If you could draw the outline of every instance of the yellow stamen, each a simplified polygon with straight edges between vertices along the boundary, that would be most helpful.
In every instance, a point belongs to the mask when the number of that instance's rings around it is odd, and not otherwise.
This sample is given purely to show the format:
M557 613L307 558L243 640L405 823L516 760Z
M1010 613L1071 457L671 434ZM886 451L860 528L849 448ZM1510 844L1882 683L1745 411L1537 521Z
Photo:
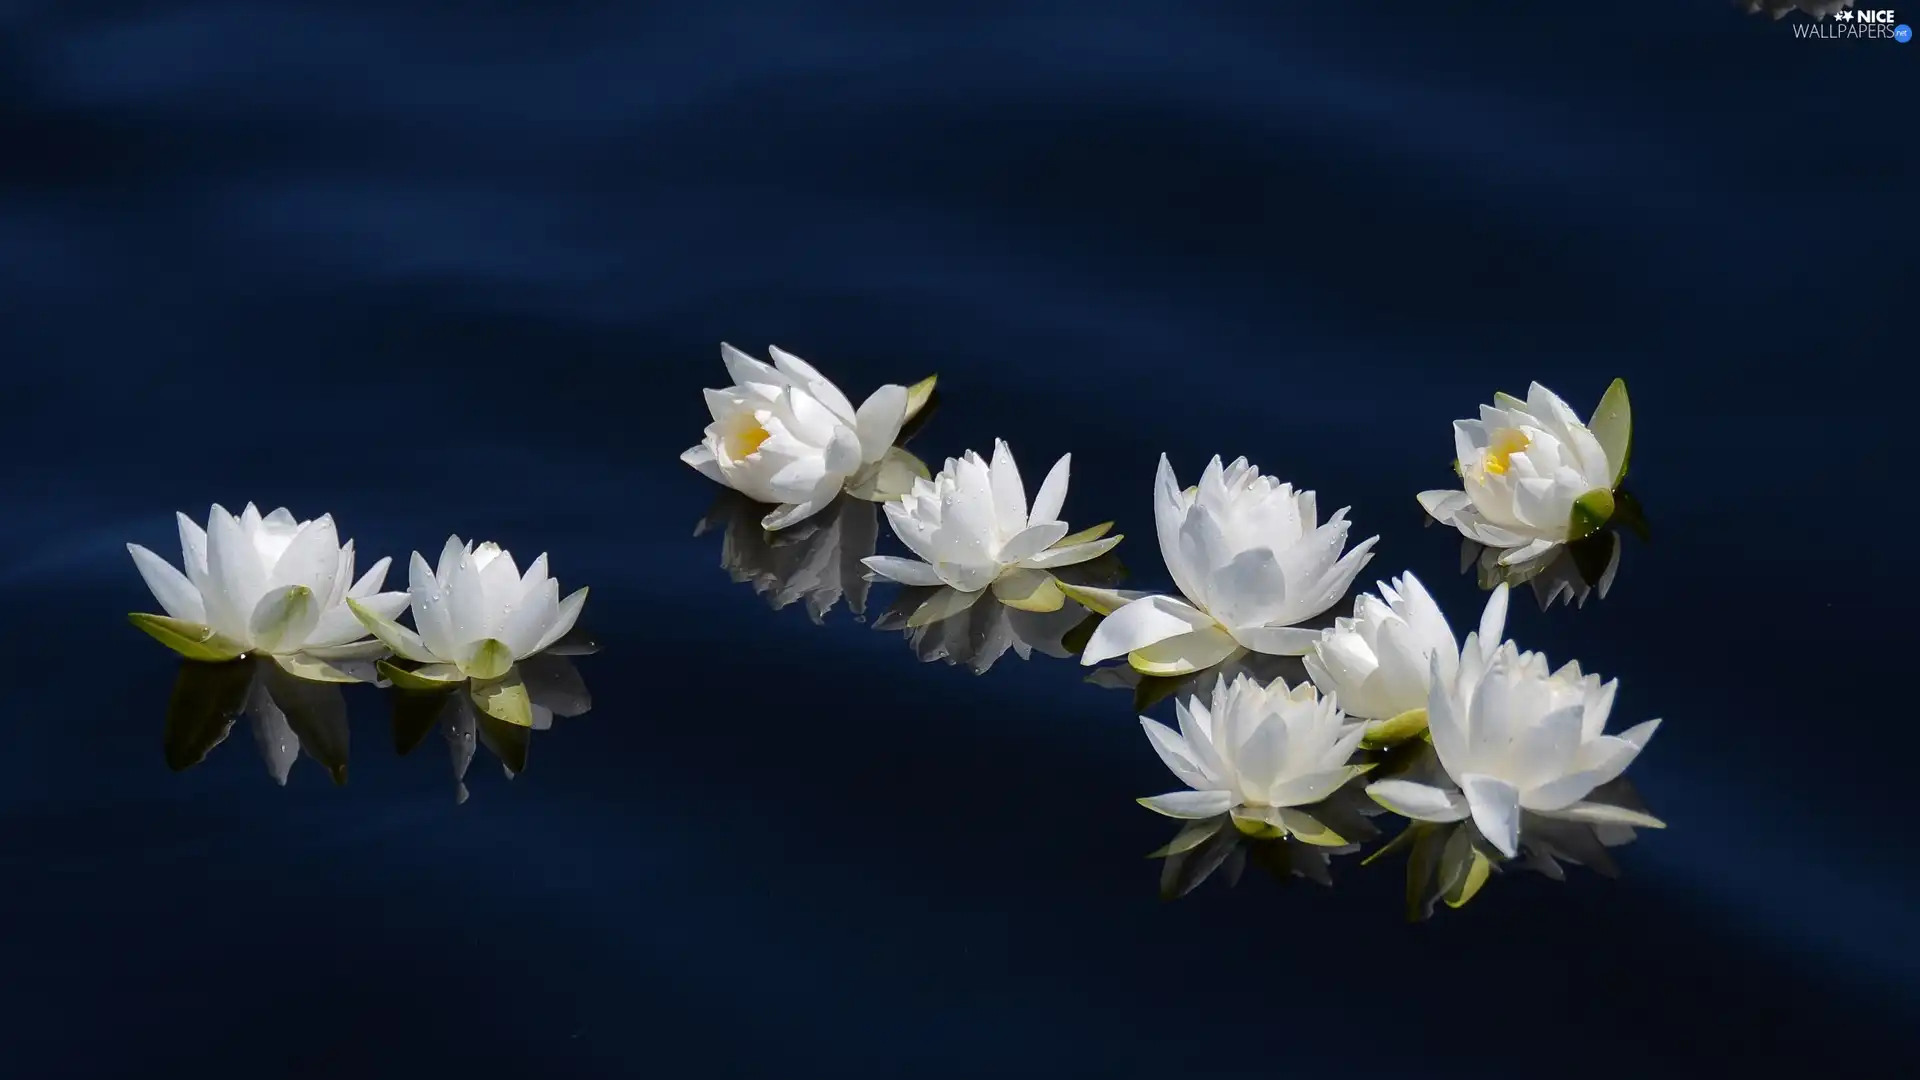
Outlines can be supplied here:
M767 428L755 421L749 420L746 425L728 433L726 440L726 448L729 456L735 459L741 459L757 451L772 436Z
M1503 428L1495 431L1490 439L1484 463L1485 472L1503 475L1509 470L1511 456L1526 449L1531 441L1524 432L1515 428Z

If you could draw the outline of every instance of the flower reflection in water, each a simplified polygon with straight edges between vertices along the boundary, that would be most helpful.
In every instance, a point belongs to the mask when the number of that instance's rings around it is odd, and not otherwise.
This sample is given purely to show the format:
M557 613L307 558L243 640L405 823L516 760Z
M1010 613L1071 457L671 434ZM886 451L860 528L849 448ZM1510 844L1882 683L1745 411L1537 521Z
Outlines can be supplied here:
M768 532L760 525L768 507L731 490L723 492L696 528L695 537L722 528L721 565L737 583L749 583L776 611L803 600L810 617L817 625L842 599L858 621L864 618L870 586L862 560L874 554L878 535L878 515L874 503L845 494L818 514L779 532Z
M902 587L887 610L875 621L875 630L902 631L912 650L924 662L942 660L952 666L965 666L977 674L984 673L1010 650L1023 661L1036 652L1063 660L1077 655L1098 620L1090 611L1070 599L1054 611L1035 611L1009 607L989 590L966 593L942 585L938 587ZM1085 563L1051 571L1057 580L1088 586L1108 586L1124 579L1125 567L1111 551Z
M1292 834L1281 836L1248 833L1227 814L1185 823L1171 841L1148 857L1161 859L1160 897L1169 901L1186 895L1210 877L1217 876L1230 887L1237 884L1250 862L1284 884L1297 878L1331 886L1333 857L1358 853L1363 843L1381 835L1378 828L1368 819L1385 813L1355 785L1346 785L1318 803L1296 808L1296 813L1312 817L1321 828L1307 831L1317 842L1309 843Z
M499 760L509 781L525 770L532 732L552 729L554 717L573 718L591 711L591 695L578 669L568 657L594 652L598 648L582 634L517 664L508 681L524 688L529 722L524 725L502 717L514 715L513 711L495 706L485 691L466 685L443 691L392 690L392 731L396 751L403 756L416 749L436 727L448 746L455 782L455 801L464 803L470 794L464 781L478 746L483 746Z
M1542 612L1562 601L1581 608L1592 595L1605 599L1617 575L1622 553L1622 529L1632 531L1644 543L1650 535L1639 504L1624 488L1615 493L1615 516L1609 526L1578 541L1557 547L1535 559L1510 565L1500 565L1503 549L1491 548L1471 540L1462 540L1460 567L1462 573L1473 571L1480 589L1490 590L1503 582L1516 589L1523 585L1530 587Z
M325 769L337 785L347 783L349 736L346 706L340 683L305 680L290 674L268 657L250 657L221 663L183 662L174 686L166 718L164 746L167 763L176 772L196 765L225 740L240 717L246 716L269 774L283 786L295 760L303 751Z
M1406 915L1410 922L1430 918L1440 902L1455 909L1468 903L1496 873L1517 869L1534 871L1557 881L1566 880L1565 865L1585 866L1611 879L1620 873L1608 850L1630 843L1638 836L1634 826L1626 823L1570 820L1521 811L1517 855L1508 859L1482 834L1471 818L1451 823L1411 821L1391 841L1365 858L1366 865L1396 852L1407 856ZM1425 783L1440 782L1446 774L1430 741L1412 740L1380 755L1373 776ZM1587 794L1586 801L1626 811L1620 817L1651 817L1629 779L1620 776Z

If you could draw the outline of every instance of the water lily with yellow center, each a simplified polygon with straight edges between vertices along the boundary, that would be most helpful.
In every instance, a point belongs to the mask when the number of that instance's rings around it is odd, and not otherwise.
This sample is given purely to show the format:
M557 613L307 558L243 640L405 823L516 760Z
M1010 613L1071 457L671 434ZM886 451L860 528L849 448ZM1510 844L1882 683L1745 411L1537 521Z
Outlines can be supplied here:
M708 477L755 500L775 506L761 521L766 530L779 530L804 520L828 506L843 490L871 501L883 501L905 492L914 478L926 475L925 465L893 444L903 428L930 400L935 381L931 376L910 388L896 384L881 385L857 410L837 386L805 361L776 347L770 349L771 365L722 343L722 359L735 385L705 392L712 420L701 443L682 453L682 460Z
M1183 675L1219 664L1240 650L1278 655L1301 656L1319 639L1319 632L1295 625L1323 613L1345 595L1357 573L1368 563L1377 537L1368 538L1343 555L1350 527L1344 507L1321 524L1314 494L1264 475L1242 457L1226 467L1214 456L1196 487L1182 491L1166 455L1162 455L1156 480L1155 515L1162 558L1184 599L1152 594L1116 604L1121 594L1067 586L1068 594L1107 616L1090 638L1081 658L1088 665L1125 654L1133 668L1150 675Z
M1608 522L1615 510L1614 493L1626 474L1631 440L1631 410L1623 380L1614 380L1588 423L1582 423L1562 399L1536 381L1524 401L1500 392L1476 419L1455 421L1456 468L1463 482L1462 490L1430 490L1418 495L1421 506L1436 520L1454 527L1469 539L1499 551L1500 563L1511 565L1539 559L1560 545L1588 537Z
M1030 504L1015 460L1005 440L996 440L991 463L970 450L959 459L949 459L934 479L916 479L907 495L883 507L895 534L918 559L874 555L862 561L876 575L909 586L948 586L935 597L941 607L926 606L908 621L911 628L945 619L972 605L988 588L1001 603L1016 609L1041 612L1061 610L1067 598L1048 570L1091 561L1120 543L1122 535L1107 536L1111 521L1069 536L1069 525L1059 518L1069 486L1071 455L1063 455L1052 467Z
M356 581L353 541L341 544L331 515L300 522L284 507L263 516L252 502L237 516L214 504L205 528L177 513L184 572L140 544L128 544L129 553L165 615L138 613L129 616L136 625L189 660L217 663L249 654L268 656L289 673L321 681L352 682L368 677L357 668L385 654L386 647L369 636L346 605L350 601L390 618L406 608L406 592L381 592L391 561L383 557Z

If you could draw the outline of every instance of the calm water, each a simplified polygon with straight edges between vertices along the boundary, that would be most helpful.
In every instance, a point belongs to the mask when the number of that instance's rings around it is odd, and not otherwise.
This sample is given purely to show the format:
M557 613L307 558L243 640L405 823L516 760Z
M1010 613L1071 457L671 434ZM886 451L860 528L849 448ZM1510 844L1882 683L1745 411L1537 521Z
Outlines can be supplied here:
M5 1054L18 1077L211 1076L1148 1076L1644 1074L1690 1058L1816 1065L1901 1047L1919 997L1907 781L1878 767L1904 756L1903 485L1915 155L1904 131L1918 43L1809 41L1711 0L1596 15L1597 5L1481 4L1468 16L1395 0L1274 16L1275 5L811 5L41 2L0 4L0 339L11 388L0 479L0 589L14 661L0 858ZM721 569L725 519L695 538L717 489L675 457L699 435L720 341L791 348L853 393L940 373L942 405L912 446L931 461L1006 436L1031 474L1071 449L1070 521L1120 520L1131 586L1164 585L1150 517L1157 455L1192 477L1211 454L1247 455L1383 536L1362 585L1411 568L1465 632L1482 601L1451 532L1424 528L1414 493L1451 482L1449 420L1539 378L1585 412L1616 374L1631 384L1638 419L1632 485L1654 526L1651 543L1629 538L1608 596L1546 611L1516 596L1511 635L1622 681L1612 726L1667 720L1630 775L1670 828L1614 852L1621 877L1501 875L1468 907L1405 923L1400 862L1335 858L1332 889L1258 873L1163 903L1151 852L1175 827L1131 801L1173 787L1121 691L1088 684L1075 660L1009 652L982 676L889 629L890 585L814 624ZM123 618L154 607L122 545L178 556L172 513L250 502L335 515L364 556L436 553L449 531L550 555L563 587L587 584L596 655L575 658L592 710L534 735L516 779L481 749L460 802L441 738L399 757L380 692L351 687L348 784L307 757L277 786L244 721L196 767L170 771L161 737L177 664ZM790 581L800 551L761 567Z

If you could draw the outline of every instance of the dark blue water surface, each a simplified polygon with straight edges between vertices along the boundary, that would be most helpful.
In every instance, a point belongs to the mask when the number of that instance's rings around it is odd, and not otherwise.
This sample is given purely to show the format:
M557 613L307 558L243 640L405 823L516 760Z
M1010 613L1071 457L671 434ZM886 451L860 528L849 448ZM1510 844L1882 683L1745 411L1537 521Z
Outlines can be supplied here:
M1901 1054L1916 1008L1905 578L1911 346L1914 44L1806 40L1726 5L1100 3L88 2L0 3L0 343L11 405L0 433L0 587L12 660L0 842L0 1044L10 1076L1216 1076L1657 1074L1710 1062L1812 1067ZM1537 378L1584 411L1621 375L1637 406L1632 486L1653 524L1604 599L1544 611L1518 594L1510 634L1621 681L1612 727L1666 719L1630 776L1669 826L1615 852L1622 876L1500 874L1471 905L1407 924L1399 862L1337 858L1332 889L1258 875L1163 903L1151 852L1174 828L1131 800L1173 788L1126 699L1070 659L1005 657L986 674L929 662L875 622L894 594L876 584L866 615L776 610L721 568L721 530L692 535L718 490L675 457L699 438L722 340L806 356L853 394L939 372L942 405L912 447L930 462L1007 437L1035 483L1053 457L1075 453L1069 520L1119 519L1133 586L1165 584L1151 524L1152 469L1163 451L1187 479L1213 454L1247 455L1383 537L1361 585L1412 569L1465 631L1483 602L1450 530L1423 528L1415 492L1451 483L1449 421ZM398 757L380 691L353 686L349 783L302 759L277 787L242 724L197 767L170 771L161 739L177 661L123 618L154 607L123 544L178 556L172 513L248 503L334 515L364 556L436 553L449 531L550 555L562 586L590 585L592 711L534 735L528 769L510 781L483 749L459 805L440 738Z

